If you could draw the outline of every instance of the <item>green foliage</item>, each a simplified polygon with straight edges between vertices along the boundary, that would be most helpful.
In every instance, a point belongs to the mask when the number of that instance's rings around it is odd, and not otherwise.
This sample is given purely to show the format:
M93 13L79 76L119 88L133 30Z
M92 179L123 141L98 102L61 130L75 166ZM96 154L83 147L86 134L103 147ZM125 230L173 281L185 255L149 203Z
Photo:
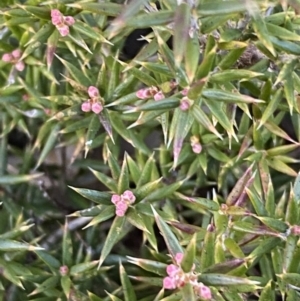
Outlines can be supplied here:
M0 300L16 301L23 300L143 301L204 300L228 301L241 300L300 300L300 275L300 177L299 172L300 118L299 94L300 90L300 32L299 5L297 1L173 0L147 1L69 1L12 0L1 2L0 19L0 129L0 277ZM131 32L141 28L133 42ZM137 38L143 46L135 52ZM176 285L166 284L178 277ZM170 268L177 276L173 278Z

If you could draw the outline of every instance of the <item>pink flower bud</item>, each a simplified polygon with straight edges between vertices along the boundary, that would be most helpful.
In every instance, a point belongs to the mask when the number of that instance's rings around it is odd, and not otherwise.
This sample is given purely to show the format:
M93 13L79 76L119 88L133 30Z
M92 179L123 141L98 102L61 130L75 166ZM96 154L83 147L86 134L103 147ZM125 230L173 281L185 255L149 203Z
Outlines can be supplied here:
M25 63L22 61L20 61L16 63L15 66L16 70L20 71L20 72L24 70L25 66Z
M69 33L69 27L67 25L63 25L58 27L57 28L59 32L60 32L61 36L67 36Z
M62 277L63 276L64 276L68 274L69 270L68 266L64 265L65 266L61 266L59 270L59 271Z
M91 110L91 106L90 102L87 101L83 103L82 102L81 109L83 112L90 112Z
M95 114L99 114L103 109L103 107L99 102L95 102L97 103L92 104L92 110Z
M116 212L115 210L116 215L121 217L124 216L128 208L128 204L122 199L122 197L116 194L113 194L111 198L111 202L115 204L116 208Z
M68 26L72 26L75 22L75 19L71 16L65 16L64 19L64 23L68 25Z
M115 205L117 210L121 210L126 211L128 208L128 206L126 202L122 201L119 202L115 204L117 205Z
M13 58L12 54L8 53L4 53L6 54L3 54L2 59L4 62L11 62L11 61Z
M165 98L165 97L162 91L157 92L154 96L154 100L157 101L158 101Z
M149 93L147 92L150 90L146 89L141 89L136 92L136 97L138 97L140 99L146 99L150 97Z
M92 98L100 97L99 96L99 91L96 87L92 86L91 85L88 89L88 95Z
M184 88L181 92L181 93L183 96L187 96L187 95L189 91L189 89L188 88Z
M180 109L183 111L187 111L190 107L190 102L188 98L187 97L183 97L180 104Z
M115 194L113 194L111 198L111 202L116 205L117 203L121 201L121 197L119 195Z
M22 53L20 49L14 49L16 50L12 51L12 53L11 53L14 59L19 59L21 57Z
M200 143L196 143L192 145L192 149L194 153L199 154L201 153L202 149L202 147Z
M56 26L59 25L63 25L64 18L62 14L59 10L55 9L54 9L52 10L51 11L51 20L52 24Z
M117 209L116 211L116 215L120 217L123 217L125 215L126 211Z
M51 17L60 16L63 14L57 9L52 9L51 12Z
M131 204L135 202L136 198L133 193L129 190L126 190L122 195L123 199L128 201Z
M208 224L207 229L208 232L214 232L215 230L215 226L212 224ZM220 206L224 205L227 207L225 208L229 208L225 205L227 204L223 204Z
M180 265L183 259L184 255L183 253L176 253L175 258L176 263L179 265Z
M63 25L63 20L64 22L63 16L55 16L53 17L52 17L51 21L53 25L58 26Z
M195 293L203 300L211 300L212 298L212 296L210 288L206 286L201 283L198 284L198 285L194 287Z
M180 270L181 269L177 266L173 264L171 264L167 266L166 270L167 274L171 277L174 277Z
M176 284L175 279L174 279L170 277L165 277L163 280L163 288L168 289L174 289L176 288Z

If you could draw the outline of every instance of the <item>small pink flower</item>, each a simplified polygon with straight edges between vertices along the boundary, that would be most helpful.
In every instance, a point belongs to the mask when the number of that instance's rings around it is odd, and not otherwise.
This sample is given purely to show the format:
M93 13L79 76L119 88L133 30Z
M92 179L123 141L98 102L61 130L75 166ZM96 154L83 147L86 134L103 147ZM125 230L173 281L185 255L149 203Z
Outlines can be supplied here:
M20 49L14 49L16 50L12 51L11 55L12 55L14 59L19 59L21 57L22 53Z
M157 101L158 101L165 98L165 97L162 91L157 92L154 96L154 100Z
M121 201L121 197L119 195L115 194L113 194L111 198L111 202L116 205L117 203Z
M25 63L22 61L20 61L16 63L15 66L16 70L20 71L20 72L24 70L25 68Z
M199 285L194 286L195 293L203 300L211 300L212 298L212 296L210 288L201 283L197 284Z
M2 60L5 62L11 62L13 58L12 54L10 53L5 53L4 55L3 53Z
M136 198L132 192L130 190L126 190L122 195L123 199L127 200L130 204L134 203L136 199Z
M175 289L176 287L176 282L174 278L169 277L165 277L163 280L163 287L166 289Z
M67 36L69 33L69 27L66 25L61 25L63 26L58 26L57 28L61 35L62 36Z
M183 253L177 253L175 256L175 260L178 266L179 265L180 265L183 259L184 255Z
M82 102L81 109L83 112L90 112L91 110L91 106L90 102L87 101L83 103Z
M99 91L96 87L92 86L91 85L88 89L88 95L92 98L100 97L99 96Z
M75 19L71 16L65 16L64 19L65 24L69 25L67 26L71 26L75 23Z
M99 114L103 109L103 107L99 102L95 102L97 103L92 104L92 110L95 114Z
M181 101L180 106L179 106L182 111L187 111L190 107L190 102L188 98L187 97L183 97Z
M180 270L181 269L177 266L173 264L171 264L167 266L166 270L167 274L171 277L174 277Z

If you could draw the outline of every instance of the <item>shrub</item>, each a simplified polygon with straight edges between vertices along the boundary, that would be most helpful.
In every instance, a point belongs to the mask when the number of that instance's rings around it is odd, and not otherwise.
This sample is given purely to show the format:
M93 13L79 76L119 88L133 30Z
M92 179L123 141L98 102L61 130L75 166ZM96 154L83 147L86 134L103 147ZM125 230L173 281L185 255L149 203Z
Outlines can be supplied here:
M0 300L18 301L85 300L141 301L202 300L229 301L252 300L300 300L300 278L300 208L299 146L300 134L299 102L300 82L299 56L300 52L299 18L300 4L296 1L213 0L101 1L8 0L1 2L0 26L0 104L1 108L0 173L1 208L0 215Z

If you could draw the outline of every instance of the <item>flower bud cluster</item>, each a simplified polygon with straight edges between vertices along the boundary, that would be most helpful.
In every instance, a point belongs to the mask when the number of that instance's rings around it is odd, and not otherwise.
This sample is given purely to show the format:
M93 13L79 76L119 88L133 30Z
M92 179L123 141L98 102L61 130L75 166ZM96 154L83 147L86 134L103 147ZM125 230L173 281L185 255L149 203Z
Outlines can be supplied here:
M172 289L181 288L189 282L193 287L195 294L203 300L211 300L212 297L210 289L202 283L197 281L197 277L194 271L195 266L193 266L191 271L187 273L183 271L180 265L184 256L183 253L176 253L175 260L176 264L171 264L167 266L166 271L168 276L163 279L163 287L166 289Z
M129 206L135 202L136 198L133 193L129 190L126 190L122 195L118 195L116 194L112 195L111 200L112 203L115 204L116 208L116 215L120 217L124 216Z
M141 89L136 92L136 96L140 99L143 99L154 98L155 101L158 101L165 98L165 97L162 91L158 90L158 88L154 86L150 87Z
M9 63L11 63L15 65L15 69L19 71L23 71L25 67L25 63L22 61L20 61L20 59L22 55L22 53L20 49L16 49L10 53L7 53L3 54L2 59L2 61Z
M99 114L103 109L103 107L100 101L100 95L99 91L96 87L92 86L91 85L88 89L88 94L90 98L81 105L81 110L84 112L88 112L92 111L96 114Z
M141 89L136 92L136 96L140 99L146 100L144 99L154 98L155 102L165 98L165 96L163 92L156 87L154 86L153 86ZM185 111L189 109L193 103L193 101L187 97L188 92L189 88L185 87L180 93L184 96L181 100L179 108L183 111ZM171 80L173 81L170 81L169 87L171 90L175 89L178 85L177 81Z
M75 23L75 19L71 16L64 16L59 10L55 9L51 10L51 18L52 24L56 26L57 30L59 31L62 36L67 36L69 33L69 26L71 26Z

